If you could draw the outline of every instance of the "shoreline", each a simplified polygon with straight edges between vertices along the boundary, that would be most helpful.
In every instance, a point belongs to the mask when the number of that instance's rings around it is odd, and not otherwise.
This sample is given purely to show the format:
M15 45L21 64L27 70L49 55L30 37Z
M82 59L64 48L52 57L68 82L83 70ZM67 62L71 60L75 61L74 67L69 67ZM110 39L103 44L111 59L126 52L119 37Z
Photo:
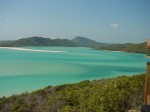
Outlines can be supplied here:
M150 58L150 56L145 56L148 58Z
M67 52L65 51L60 51L46 50L42 50L30 49L17 47L0 47L0 49L7 49L16 50L23 51L27 51L40 52Z
M37 91L48 87L49 86L56 87L57 86L61 86L65 84L67 85L71 84L75 84L85 81L90 81L90 82L102 80L116 79L117 78L122 77L126 76L124 77L129 77L141 75L146 74L144 73L140 73L136 74L130 74L122 75L118 75L111 77L104 77L96 79L93 79L89 80L91 79L86 79L73 82L64 83L58 84L54 85L56 84L53 85L51 84L38 88L32 89L21 91L20 90L15 92L16 93L13 93L5 95L0 96L0 98L4 98L3 97L7 98L12 96L15 95L17 96L22 94L27 93L29 94Z
M113 52L125 52L123 51L110 51Z

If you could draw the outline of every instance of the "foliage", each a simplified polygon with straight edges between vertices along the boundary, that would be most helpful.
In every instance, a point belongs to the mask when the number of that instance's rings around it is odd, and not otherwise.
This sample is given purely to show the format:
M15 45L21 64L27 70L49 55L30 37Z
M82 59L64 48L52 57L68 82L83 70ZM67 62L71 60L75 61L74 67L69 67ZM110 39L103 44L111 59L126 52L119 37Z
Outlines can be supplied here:
M150 54L150 50L148 50L146 46L146 42L138 44L114 44L106 46L102 46L96 49L103 50L119 51L122 51L134 53L137 53Z
M84 47L94 47L103 46L106 44L98 42L97 42L93 40L83 37L78 36L72 39L72 41L78 45Z
M83 37L78 36L72 39L73 40L63 39L53 39L40 37L34 36L35 37L22 38L17 40L11 41L0 41L0 46L5 47L12 47L16 46L14 47L27 46L63 46L68 47L66 46L73 47L79 47L77 46L86 47L91 47L98 50L105 50L118 51L122 51L135 53L139 53L150 54L150 52L146 47L146 41L145 43L133 44L128 44L130 43L124 44L109 44L97 42L93 40Z
M47 87L43 89L30 93L24 93L20 95L14 95L10 97L6 98L5 97L1 98L0 99L0 112L127 112L127 110L132 109L139 111L141 106L143 103L144 84L145 82L145 75L143 74L144 75L127 76L123 76L112 79L103 79L99 80L91 81L86 80L79 83L73 84L66 84L54 87L50 86Z
M18 46L16 47L21 46L68 46L72 47L73 46L77 46L75 43L67 39L53 39L40 37L34 36L36 37L23 38L18 40L2 43L0 43L0 46L7 47L14 46Z

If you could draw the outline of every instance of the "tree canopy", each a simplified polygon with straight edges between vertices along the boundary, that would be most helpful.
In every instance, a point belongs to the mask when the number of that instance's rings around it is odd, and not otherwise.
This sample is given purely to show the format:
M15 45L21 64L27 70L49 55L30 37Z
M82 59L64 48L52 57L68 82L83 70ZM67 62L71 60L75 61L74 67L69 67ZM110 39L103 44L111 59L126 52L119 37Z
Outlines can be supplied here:
M121 76L116 78L110 79L105 79L90 81L86 80L78 83L72 84L66 84L58 86L53 87L49 86L43 89L38 90L31 93L27 93L27 92L20 95L13 95L7 98L3 97L4 98L0 98L0 112L125 112L130 109L134 109L138 112L140 108L143 103L144 90L145 80L145 74L141 74L143 75L125 76Z

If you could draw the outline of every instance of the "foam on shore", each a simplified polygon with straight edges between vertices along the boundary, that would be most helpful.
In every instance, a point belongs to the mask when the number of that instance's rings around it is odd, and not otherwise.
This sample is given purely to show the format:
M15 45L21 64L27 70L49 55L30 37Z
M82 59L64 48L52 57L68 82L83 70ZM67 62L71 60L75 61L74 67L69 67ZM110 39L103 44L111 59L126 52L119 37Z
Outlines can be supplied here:
M67 52L65 51L59 51L47 50L43 50L29 49L25 48L13 47L0 47L0 49L10 49L14 50L27 51L40 52Z

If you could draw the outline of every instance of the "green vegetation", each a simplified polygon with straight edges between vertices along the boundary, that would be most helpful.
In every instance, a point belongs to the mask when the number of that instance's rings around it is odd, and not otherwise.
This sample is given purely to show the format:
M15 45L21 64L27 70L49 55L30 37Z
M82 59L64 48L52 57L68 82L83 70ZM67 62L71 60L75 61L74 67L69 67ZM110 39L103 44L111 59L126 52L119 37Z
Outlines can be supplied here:
M69 46L71 47L76 46L78 45L73 42L67 39L55 39L53 40L49 38L38 37L34 36L36 37L23 38L18 40L2 43L0 43L0 46L7 47L18 46L16 47L21 46Z
M18 40L12 41L4 41L6 42L0 41L0 46L4 47L23 46L63 46L76 47L80 46L81 47L96 47L100 46L105 45L105 44L97 42L93 40L83 37L78 36L71 40L65 39L54 39L39 37L35 36L33 37L23 38Z
M134 53L137 53L150 54L150 50L148 50L146 46L146 42L138 44L113 44L106 46L102 46L96 49L101 50L105 50L118 51L122 51Z
M103 43L97 42L96 41L83 37L78 36L72 39L72 41L78 45L82 47L96 47L108 45Z
M4 40L6 41L0 41L0 44L3 44L13 42L12 40L7 40L9 41Z
M81 47L91 47L98 50L105 50L118 51L122 51L136 53L150 54L150 49L149 51L146 47L146 42L137 44L133 44L129 43L125 44L109 44L97 42L93 40L83 37L78 36L72 39L73 40L63 39L53 39L40 37L34 36L36 37L23 38L18 40L12 41L0 41L0 46L5 47L12 47L29 46L55 46L76 47L80 46Z
M141 106L143 103L144 90L145 78L145 74L141 74L143 75L127 76L123 76L112 79L103 79L99 80L91 81L86 80L79 83L73 84L66 84L58 86L53 87L49 86L43 89L30 93L24 93L20 95L14 95L8 98L2 97L4 98L0 98L0 112L127 112L127 110L132 109L139 111Z

